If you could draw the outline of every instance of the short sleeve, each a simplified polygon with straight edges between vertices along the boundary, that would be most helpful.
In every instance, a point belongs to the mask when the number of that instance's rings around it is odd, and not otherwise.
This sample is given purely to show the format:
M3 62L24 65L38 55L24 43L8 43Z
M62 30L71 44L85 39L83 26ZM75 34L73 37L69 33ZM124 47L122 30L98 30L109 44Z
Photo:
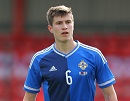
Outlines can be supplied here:
M97 66L96 73L96 80L98 84L99 87L101 88L105 88L109 86L110 86L115 83L115 79L113 74L109 67L106 59L101 52L102 51L98 51L95 58L96 68Z
M33 57L30 63L30 65L28 70L28 74L26 80L24 84L24 90L31 93L37 93L41 90L40 89L42 82L42 77L40 71L39 62L37 61L39 61L38 57Z

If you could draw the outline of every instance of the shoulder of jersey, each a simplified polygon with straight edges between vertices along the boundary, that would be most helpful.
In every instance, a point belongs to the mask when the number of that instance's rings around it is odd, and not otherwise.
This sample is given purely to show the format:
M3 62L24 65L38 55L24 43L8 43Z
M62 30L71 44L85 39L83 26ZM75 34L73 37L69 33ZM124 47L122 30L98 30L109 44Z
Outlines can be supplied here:
M42 50L35 53L33 57L35 57L43 54L47 54L49 51L50 53L50 51L53 47L53 45L50 46Z
M102 53L98 48L91 46L80 43L80 46L88 50L93 52L94 53L98 54L98 56L100 56L105 64L107 61Z
M97 52L98 51L100 51L98 48L91 46L81 43L80 42L80 46L86 49Z
M53 47L53 45L51 45L51 46L40 51L36 52L33 56L31 60L30 66L31 66L36 57L43 56L47 54Z

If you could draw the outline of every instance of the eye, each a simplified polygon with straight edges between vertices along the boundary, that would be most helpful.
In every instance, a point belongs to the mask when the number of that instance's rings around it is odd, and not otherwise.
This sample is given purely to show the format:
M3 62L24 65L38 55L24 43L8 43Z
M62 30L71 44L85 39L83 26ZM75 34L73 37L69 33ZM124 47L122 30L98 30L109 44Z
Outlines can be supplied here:
M68 24L70 24L72 22L69 20L65 22Z
M63 23L59 21L55 23L57 24L58 25L62 24Z

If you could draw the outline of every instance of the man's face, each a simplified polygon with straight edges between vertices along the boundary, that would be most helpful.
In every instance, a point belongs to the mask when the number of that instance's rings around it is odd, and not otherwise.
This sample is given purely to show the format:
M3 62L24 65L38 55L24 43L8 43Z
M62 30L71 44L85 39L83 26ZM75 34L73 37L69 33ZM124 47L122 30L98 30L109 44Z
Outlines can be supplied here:
M62 16L55 16L53 20L52 26L48 25L48 28L51 33L53 33L54 37L56 42L62 41L62 42L66 41L73 40L73 32L74 28L73 15L71 14L67 14L67 15L60 17Z

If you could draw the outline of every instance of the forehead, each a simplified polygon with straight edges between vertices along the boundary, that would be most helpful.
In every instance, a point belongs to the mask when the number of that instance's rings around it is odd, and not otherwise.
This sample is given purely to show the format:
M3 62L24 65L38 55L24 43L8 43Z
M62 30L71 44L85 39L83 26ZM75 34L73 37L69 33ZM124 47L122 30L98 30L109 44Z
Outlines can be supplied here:
M58 21L62 21L73 20L73 15L71 14L66 14L68 15L60 16L55 16L53 19L53 23L57 22Z

